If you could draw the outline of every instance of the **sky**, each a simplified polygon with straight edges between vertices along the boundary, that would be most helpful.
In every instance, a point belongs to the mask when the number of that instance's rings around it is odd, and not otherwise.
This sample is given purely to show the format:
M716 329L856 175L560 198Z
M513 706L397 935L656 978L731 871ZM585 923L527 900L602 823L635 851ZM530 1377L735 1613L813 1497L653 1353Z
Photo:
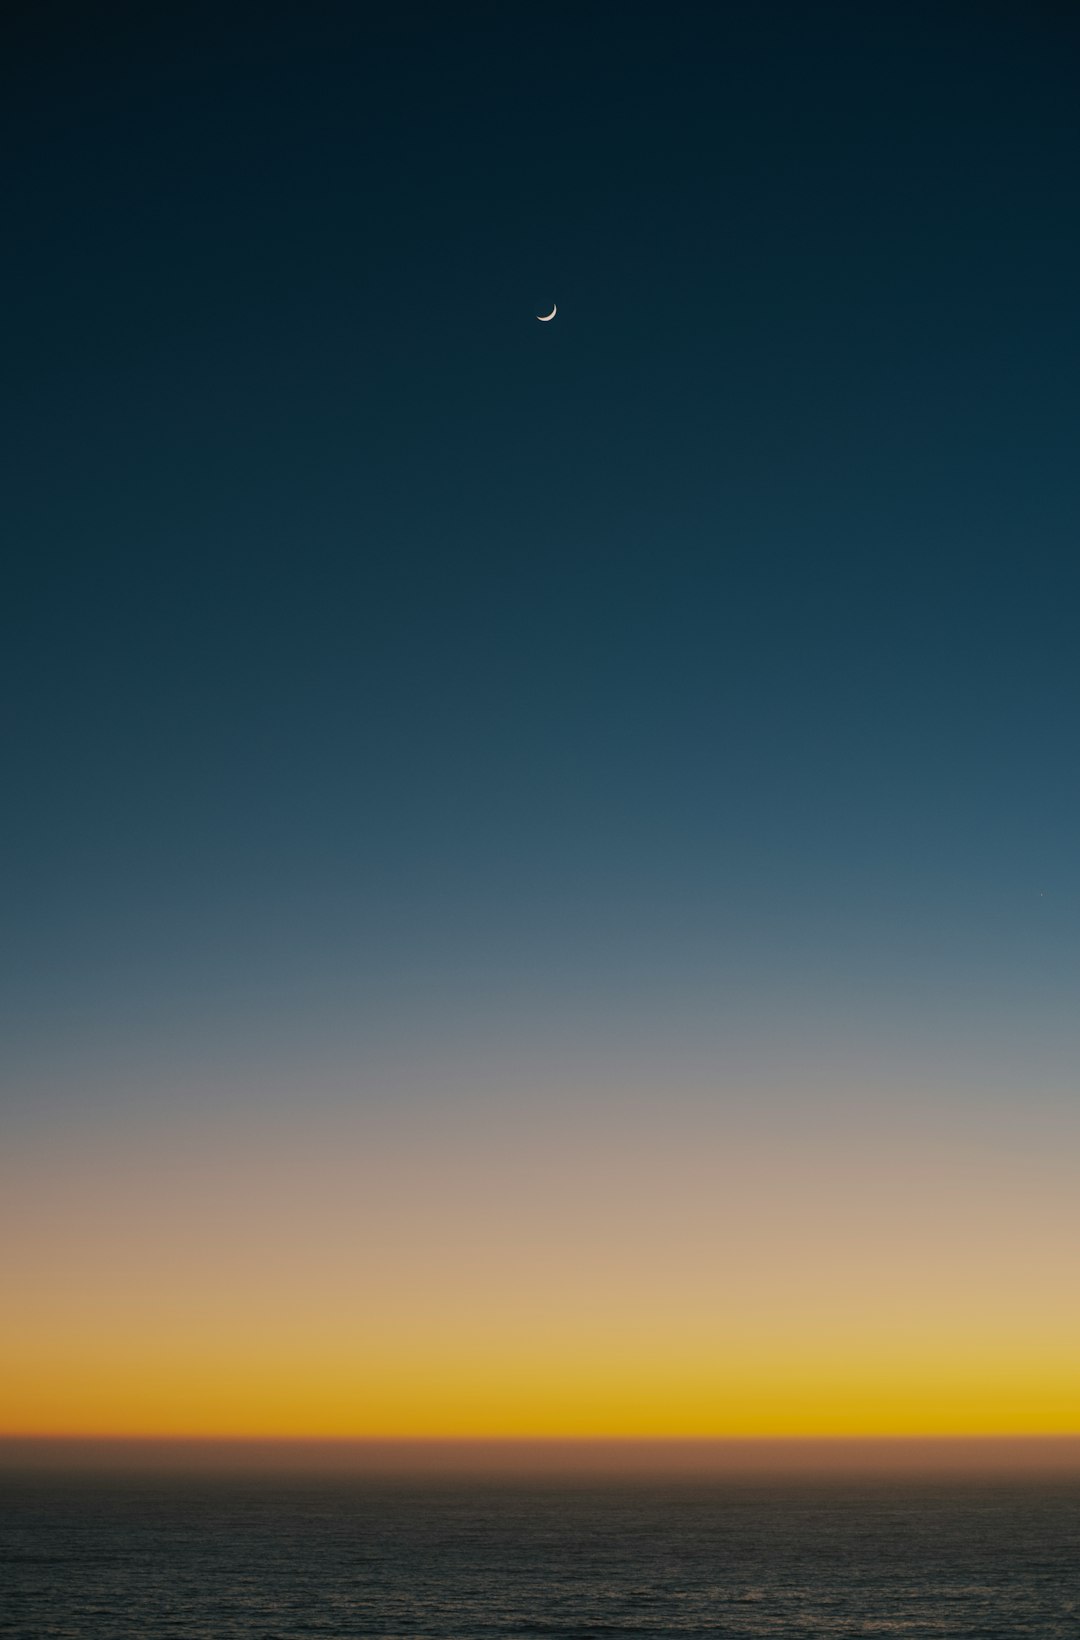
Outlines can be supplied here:
M1064 4L744 5L303 7L114 11L107 20L28 7L5 54L4 595L0 608L4 767L0 1030L1 1434L426 1437L1051 1435L1080 1432L1080 1310L1076 1296L1080 923L1077 594L1080 529L1080 22Z

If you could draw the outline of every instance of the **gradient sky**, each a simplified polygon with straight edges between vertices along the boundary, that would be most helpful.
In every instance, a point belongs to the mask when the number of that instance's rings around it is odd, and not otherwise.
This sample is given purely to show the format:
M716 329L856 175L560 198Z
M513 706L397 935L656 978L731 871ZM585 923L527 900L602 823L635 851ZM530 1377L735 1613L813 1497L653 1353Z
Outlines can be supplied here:
M196 8L111 22L29 11L5 60L4 518L3 1091L0 1424L4 1432L419 1435L1050 1433L1080 1431L1078 1098L1080 573L1080 22L1053 4L770 4L518 8L264 7L255 25Z

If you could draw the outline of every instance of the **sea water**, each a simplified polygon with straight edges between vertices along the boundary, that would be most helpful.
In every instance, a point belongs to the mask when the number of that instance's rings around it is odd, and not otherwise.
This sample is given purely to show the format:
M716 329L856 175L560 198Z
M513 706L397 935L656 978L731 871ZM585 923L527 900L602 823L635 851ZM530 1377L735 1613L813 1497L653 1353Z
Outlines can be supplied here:
M1080 1637L1080 1483L1064 1481L654 1482L521 1484L327 1479L8 1477L0 1482L0 1634L27 1640L290 1640L294 1637L453 1637L458 1640L513 1636L605 1636L810 1640L865 1636L974 1640Z

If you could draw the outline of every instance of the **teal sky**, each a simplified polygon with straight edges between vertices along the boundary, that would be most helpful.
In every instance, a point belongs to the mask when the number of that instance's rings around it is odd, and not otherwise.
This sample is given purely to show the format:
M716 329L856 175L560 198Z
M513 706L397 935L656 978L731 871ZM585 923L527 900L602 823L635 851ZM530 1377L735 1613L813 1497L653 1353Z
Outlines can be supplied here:
M147 15L102 31L27 22L5 69L8 265L5 277L4 978L4 1103L21 1125L107 1122L162 1108L557 1098L755 1100L804 1116L829 1097L996 1113L1061 1112L1075 1089L1080 890L1077 758L1080 361L1080 30L1064 7L770 5L556 10L421 10L372 28L363 8L269 9L258 28L191 13L180 26Z

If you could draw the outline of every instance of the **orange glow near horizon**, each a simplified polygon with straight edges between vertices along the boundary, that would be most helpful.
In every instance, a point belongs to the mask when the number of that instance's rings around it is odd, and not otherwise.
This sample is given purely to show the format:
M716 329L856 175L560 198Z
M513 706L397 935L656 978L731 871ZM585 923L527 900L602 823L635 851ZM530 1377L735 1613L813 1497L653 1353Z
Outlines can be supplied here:
M777 1135L748 1117L722 1131L713 1119L625 1114L619 1123L563 1113L555 1120L394 1122L353 1119L260 1127L258 1140L221 1118L197 1128L30 1140L9 1148L2 1173L6 1242L21 1250L4 1275L3 1435L334 1437L790 1437L1059 1435L1080 1430L1080 1319L1069 1305L1072 1196L1065 1148L1026 1158L1000 1136L922 1136L846 1121L823 1136Z

